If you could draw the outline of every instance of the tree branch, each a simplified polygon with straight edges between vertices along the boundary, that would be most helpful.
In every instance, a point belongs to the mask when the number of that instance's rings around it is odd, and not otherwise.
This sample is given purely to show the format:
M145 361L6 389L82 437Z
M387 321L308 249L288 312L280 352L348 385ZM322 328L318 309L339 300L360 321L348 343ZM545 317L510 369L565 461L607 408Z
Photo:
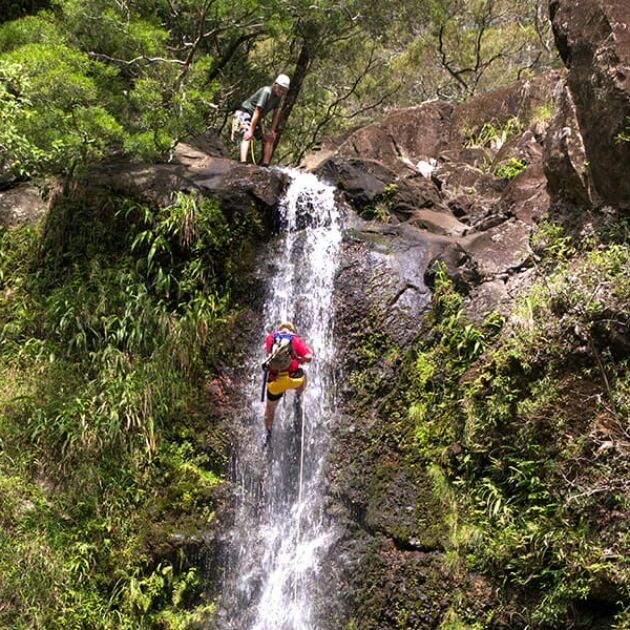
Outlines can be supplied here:
M442 65L455 80L463 87L466 92L469 92L469 85L462 79L460 75L462 71L457 71L451 67L450 63L448 60L444 45L444 40L443 40L445 25L441 24L438 33L438 47L441 57Z
M242 35L234 40L232 42L210 71L206 80L206 85L213 81L236 53L241 44L258 37L262 34L262 30Z
M102 53L97 53L93 51L89 51L88 54L91 58L102 59L116 63L129 66L133 65L142 61L145 61L151 63L157 63L159 62L180 65L184 65L186 62L178 59L167 59L160 57L150 57L143 55L134 58L130 60L119 59Z

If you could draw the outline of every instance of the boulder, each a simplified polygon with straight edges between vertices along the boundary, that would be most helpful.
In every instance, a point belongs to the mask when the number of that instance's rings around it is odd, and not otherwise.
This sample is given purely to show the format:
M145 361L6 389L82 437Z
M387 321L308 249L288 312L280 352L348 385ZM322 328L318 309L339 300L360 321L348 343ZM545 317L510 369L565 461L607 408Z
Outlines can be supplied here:
M389 167L397 170L404 166L415 168L416 162L430 158L436 158L446 145L453 105L442 101L432 101L416 107L398 110L390 114L383 120L360 129L351 134L339 147L337 153L342 156L351 158L355 157L377 160Z
M511 219L480 233L470 236L462 245L467 252L475 262L482 279L487 280L503 277L507 278L508 273L513 273L523 266L530 259L531 251L529 245L529 238L532 226L518 219Z
M328 159L316 169L315 174L328 183L336 186L345 193L351 204L359 209L375 202L385 192L386 188L396 182L397 176L394 171L376 160L364 158L348 158L341 156L335 156Z
M285 173L278 169L259 168L251 165L242 165L230 159L212 156L193 148L180 149L178 161L173 163L148 165L122 164L112 165L92 174L89 185L107 189L117 194L136 199L161 207L171 204L177 192L190 192L196 190L205 196L217 200L226 211L245 212L254 204L264 210L269 220L273 220L272 212L285 189L289 179Z
M627 169L630 162L630 30L630 3L624 0L550 0L549 6L556 43L568 71L567 81L584 144L592 184L604 203L630 210L630 180L627 176Z
M501 137L507 122L512 119L526 129L536 117L536 111L547 104L561 75L556 70L533 78L513 83L483 94L478 95L455 107L453 112L448 142L448 150L459 152L465 144L470 145L472 139L477 138L485 125L492 125L498 134L494 148L498 150L507 137Z
M217 134L211 131L205 133L178 144L175 149L174 156L174 162L182 159L186 160L186 155L192 152L198 152L202 160L206 156L229 158L231 157L230 152Z
M557 110L551 123L545 140L544 167L548 185L548 190L553 200L569 202L577 206L590 206L597 202L589 180L589 165L572 95L566 86L561 86L561 93L557 101Z
M370 159L348 158L336 155L328 159L316 169L316 174L329 183L336 186L345 193L346 199L359 213L367 216L376 215L403 223L410 221L414 224L430 227L436 222L429 219L435 214L445 213L444 221L447 221L448 209L443 205L441 195L432 180L424 177L418 173L406 169L401 173L397 174L391 169L380 162ZM417 212L423 209L431 210L431 214L422 218Z
M0 191L0 226L8 229L25 225L35 224L46 212L48 208L48 203L44 200L41 190L36 186L28 183L24 183L4 191Z

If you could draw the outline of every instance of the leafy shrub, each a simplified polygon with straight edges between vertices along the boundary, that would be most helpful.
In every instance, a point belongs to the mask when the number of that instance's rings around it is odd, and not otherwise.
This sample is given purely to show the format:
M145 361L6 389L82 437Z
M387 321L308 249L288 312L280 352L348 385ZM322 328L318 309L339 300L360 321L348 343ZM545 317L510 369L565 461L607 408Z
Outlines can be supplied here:
M183 628L212 614L213 606L199 596L203 585L197 571L168 557L151 558L149 548L166 545L171 533L207 528L213 517L212 489L219 482L224 453L210 451L206 441L213 431L211 409L203 392L205 380L223 351L223 344L235 316L235 297L251 260L253 240L261 231L255 210L238 216L227 215L216 204L192 195L177 195L172 206L159 211L122 199L108 201L101 207L78 196L57 206L44 226L0 232L0 489L6 500L0 509L0 570L2 574L0 624L4 627Z
M515 177L527 167L527 163L522 160L513 157L506 161L499 163L495 169L495 175L500 178L509 181Z
M504 321L493 318L480 326L467 322L460 301L444 273L438 270L428 338L419 344L411 371L409 417L416 425L417 448L428 461L436 495L446 512L450 529L446 557L451 566L480 571L528 597L539 594L530 605L503 602L504 607L534 626L563 628L575 621L575 603L588 601L612 573L618 599L620 624L627 601L628 564L620 560L627 552L626 516L610 517L610 505L630 505L625 477L628 471L627 457L603 458L598 434L603 424L615 439L625 439L619 422L627 416L630 372L627 357L616 357L608 343L626 330L630 296L627 273L630 251L626 243L599 244L578 253L558 226L543 225L536 238L546 273L515 306L512 315Z

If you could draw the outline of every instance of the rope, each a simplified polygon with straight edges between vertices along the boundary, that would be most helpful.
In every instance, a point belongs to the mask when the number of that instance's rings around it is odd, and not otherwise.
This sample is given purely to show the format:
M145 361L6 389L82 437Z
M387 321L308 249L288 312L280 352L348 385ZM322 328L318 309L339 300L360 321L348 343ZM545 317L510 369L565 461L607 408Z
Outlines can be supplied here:
M250 142L250 146L252 163L255 165L257 164L256 162L254 148L254 138L253 135Z
M295 547L296 549L296 560L297 558L297 550L300 540L301 510L303 478L304 458L304 417L303 408L301 405L301 428L300 451L300 464L299 475L298 498L298 512L297 516L296 539ZM298 583L297 574L297 569L296 567L294 583L294 601L297 601L297 589Z

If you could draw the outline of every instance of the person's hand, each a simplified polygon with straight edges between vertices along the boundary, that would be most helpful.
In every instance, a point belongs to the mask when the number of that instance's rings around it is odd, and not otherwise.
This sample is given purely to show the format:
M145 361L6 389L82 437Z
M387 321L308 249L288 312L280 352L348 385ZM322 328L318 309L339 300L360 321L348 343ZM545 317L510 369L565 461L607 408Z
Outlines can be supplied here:
M265 140L267 141L271 141L275 140L276 135L276 131L274 130L269 130L265 135Z
M243 140L245 141L249 141L252 139L253 135L252 131L250 130L243 135Z

